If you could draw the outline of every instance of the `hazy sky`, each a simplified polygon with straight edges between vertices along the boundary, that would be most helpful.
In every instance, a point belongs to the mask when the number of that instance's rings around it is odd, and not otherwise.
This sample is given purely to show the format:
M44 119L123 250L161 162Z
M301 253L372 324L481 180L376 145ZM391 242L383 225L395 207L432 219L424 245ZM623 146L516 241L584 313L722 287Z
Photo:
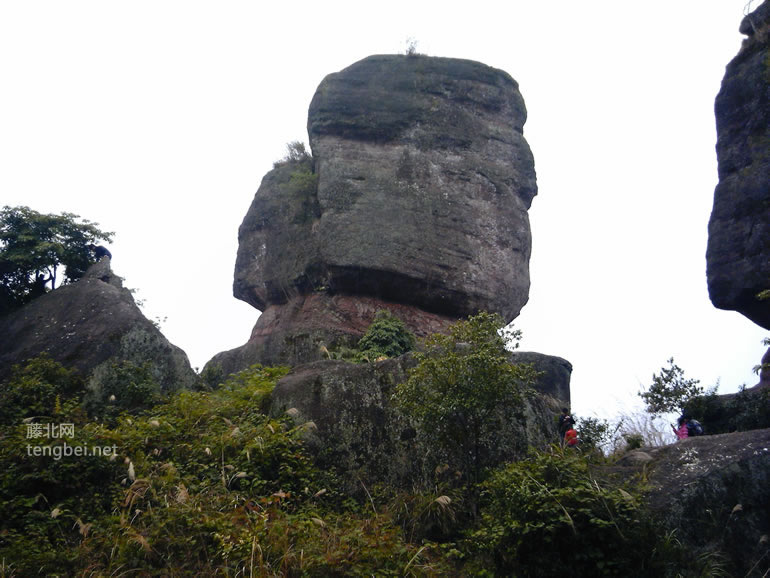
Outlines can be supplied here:
M161 317L164 334L187 352L194 367L200 367L217 352L245 344L259 312L231 297L238 228L263 177L291 140L306 140L307 107L321 78L371 54L404 52L410 37L424 54L472 59L507 71L518 81L530 115L524 131L535 157L539 191L530 212L533 235L530 301L515 324L525 332L522 348L561 356L573 362L573 409L579 414L605 416L637 402L636 393L672 355L688 375L710 385L720 378L722 393L758 382L751 369L762 357L764 331L736 313L717 311L708 300L705 272L707 225L716 178L714 103L725 68L740 47L739 27L747 0L653 0L646 2L512 0L508 2L327 2L64 1L0 2L0 205L25 205L42 212L74 212L114 232L113 268L144 301L148 318Z

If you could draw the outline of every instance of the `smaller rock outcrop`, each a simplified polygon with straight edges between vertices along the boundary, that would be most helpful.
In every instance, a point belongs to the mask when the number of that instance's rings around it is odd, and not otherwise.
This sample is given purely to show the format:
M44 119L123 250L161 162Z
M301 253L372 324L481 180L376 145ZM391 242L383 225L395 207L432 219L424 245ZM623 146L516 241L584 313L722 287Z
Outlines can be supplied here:
M197 380L185 352L168 342L155 325L144 316L128 290L123 288L121 279L112 272L109 258L104 258L86 271L85 276L76 282L60 287L32 301L20 309L0 318L0 382L10 376L12 366L45 353L66 367L76 369L84 376L90 378L89 387L93 390L99 388L99 376L112 363L129 362L139 366L148 365L152 377L162 390L169 391L193 386Z
M319 465L350 474L355 473L368 481L387 482L401 486L433 480L433 466L426 457L434 448L424 447L415 436L410 423L394 406L391 399L397 385L405 381L416 362L411 353L400 357L369 364L353 364L336 360L319 361L299 367L278 382L273 392L271 412L277 415L288 413L297 424L313 424L308 436ZM543 374L535 387L538 391L541 384L550 392L565 392L568 399L556 399L550 395L536 395L519 407L499 407L509 419L502 420L507 425L496 436L500 462L525 455L528 447L544 447L557 440L556 421L560 406L569 400L569 372L559 358L530 354L519 356L514 363L533 363Z
M572 369L572 363L560 357L534 352L514 351L509 356L512 363L517 364L521 363L532 364L539 373L534 389L542 394L548 395L568 406L571 398L570 389L570 384Z
M714 193L714 201L708 229L707 276L710 299L717 308L737 311L766 329L770 329L770 299L761 300L756 297L760 292L770 289L770 64L770 1L767 0L741 22L740 31L747 36L738 55L729 63L715 105L717 129L717 150L719 181Z

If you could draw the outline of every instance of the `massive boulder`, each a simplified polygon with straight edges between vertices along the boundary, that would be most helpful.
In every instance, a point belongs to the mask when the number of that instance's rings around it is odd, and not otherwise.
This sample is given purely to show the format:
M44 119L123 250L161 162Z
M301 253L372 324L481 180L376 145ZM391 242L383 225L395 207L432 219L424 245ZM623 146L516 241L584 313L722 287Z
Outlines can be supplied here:
M308 125L312 155L279 162L265 177L239 230L239 248L235 270L234 295L264 312L245 348L221 354L214 360L230 371L246 360L295 364L319 359L321 349L357 340L378 309L390 309L420 336L479 310L495 311L511 322L528 299L531 238L527 211L537 190L533 158L522 132L527 113L516 82L507 73L476 62L423 56L371 56L323 79L310 105Z
M74 283L62 286L34 300L20 309L0 318L0 382L10 376L12 366L45 353L66 367L75 369L88 379L91 390L99 390L101 377L108 373L111 364L125 362L139 366L147 364L154 380L164 392L193 386L197 379L184 352L168 342L155 325L144 316L128 290L123 288L121 279L112 272L109 258L104 258L89 269L83 278Z
M648 503L664 530L670 532L695 556L716 552L724 567L726 576L766 576L770 568L770 560L767 556L770 530L770 429L691 438L660 448L646 448L629 454L621 461L630 471L637 470L646 479L648 490Z
M717 308L737 311L766 329L770 329L770 299L758 300L757 295L762 291L770 289L770 63L770 1L767 0L741 22L740 31L747 36L737 56L729 63L715 105L718 138L717 147L719 182L715 190L713 209L710 220L707 254L707 274L710 299Z

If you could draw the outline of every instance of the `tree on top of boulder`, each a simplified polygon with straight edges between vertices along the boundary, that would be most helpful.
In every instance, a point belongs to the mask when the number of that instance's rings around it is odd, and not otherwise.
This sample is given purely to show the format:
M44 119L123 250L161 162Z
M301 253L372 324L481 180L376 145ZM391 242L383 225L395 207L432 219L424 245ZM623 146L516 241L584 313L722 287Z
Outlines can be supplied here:
M25 206L13 207L5 206L0 213L0 314L17 308L62 283L67 283L79 279L93 262L89 245L99 240L110 241L113 233L100 230L98 225L71 213L53 214L42 214Z
M646 411L655 416L674 411L682 411L689 400L704 393L704 388L698 385L700 380L686 378L683 369L674 363L674 359L670 358L668 362L669 366L661 368L660 374L654 374L652 378L653 382L646 390L638 393L646 405Z

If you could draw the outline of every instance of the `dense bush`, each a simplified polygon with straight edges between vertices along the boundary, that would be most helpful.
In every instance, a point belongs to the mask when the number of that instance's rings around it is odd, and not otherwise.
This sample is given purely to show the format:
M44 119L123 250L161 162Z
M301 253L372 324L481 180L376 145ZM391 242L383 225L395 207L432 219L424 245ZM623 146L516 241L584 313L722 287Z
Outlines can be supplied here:
M408 330L403 322L388 311L381 310L377 312L375 318L358 344L358 358L365 361L374 361L381 358L396 357L412 350L415 344L415 339L412 333Z
M23 419L39 416L52 417L61 411L62 404L76 405L84 391L83 381L75 371L66 369L44 354L23 365L17 365L12 368L11 377L7 382L0 385L0 425L13 425L21 423Z
M591 473L586 459L572 449L554 449L552 453L533 453L528 459L511 464L499 470L482 485L482 525L469 533L470 548L486 554L488 562L484 565L494 567L497 575L534 576L557 576L563 573L576 576L659 575L652 571L655 562L648 533L649 527L644 524L639 499L627 488L598 480Z

